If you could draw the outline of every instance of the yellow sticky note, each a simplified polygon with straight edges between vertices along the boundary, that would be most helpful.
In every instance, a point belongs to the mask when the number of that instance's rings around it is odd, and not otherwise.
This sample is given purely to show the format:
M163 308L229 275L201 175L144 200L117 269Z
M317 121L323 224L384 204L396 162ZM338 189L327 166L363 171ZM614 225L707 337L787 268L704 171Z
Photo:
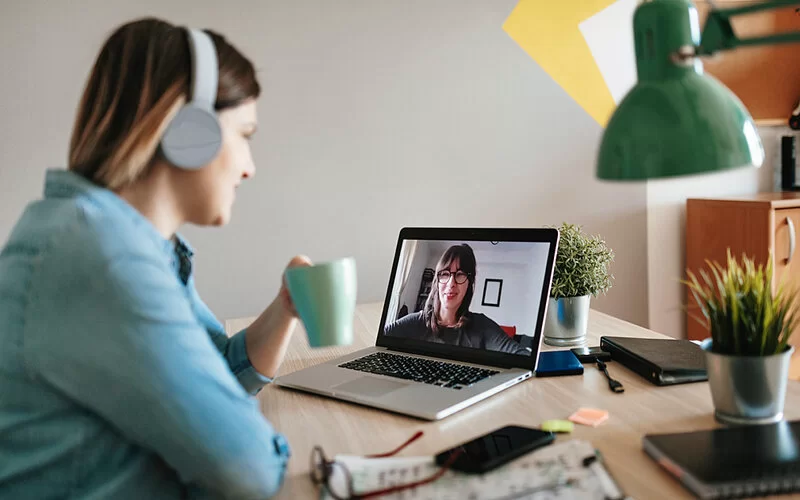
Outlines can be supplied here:
M571 421L567 420L547 420L542 422L540 428L545 431L561 433L570 433L574 430L574 425Z

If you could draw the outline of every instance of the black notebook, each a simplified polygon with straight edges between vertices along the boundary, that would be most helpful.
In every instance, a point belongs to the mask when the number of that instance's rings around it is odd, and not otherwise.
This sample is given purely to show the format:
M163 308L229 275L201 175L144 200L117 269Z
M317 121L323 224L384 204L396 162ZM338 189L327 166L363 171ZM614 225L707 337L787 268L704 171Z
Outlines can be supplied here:
M656 385L660 386L702 381L707 380L704 352L697 344L687 340L655 339L623 337L601 336L600 345L603 350L609 352L613 360L625 366Z
M689 490L702 499L725 498L738 498L800 491L800 421L784 422L774 424L745 426L682 433L645 435L643 439L643 449L668 472L676 477Z

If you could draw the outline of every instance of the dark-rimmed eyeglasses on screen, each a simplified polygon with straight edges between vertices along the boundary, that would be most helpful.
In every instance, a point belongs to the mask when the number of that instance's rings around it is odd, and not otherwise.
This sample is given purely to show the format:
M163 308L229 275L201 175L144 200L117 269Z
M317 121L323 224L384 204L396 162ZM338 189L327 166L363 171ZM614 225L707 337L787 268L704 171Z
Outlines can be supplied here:
M466 282L469 278L469 274L464 272L460 270L453 274L448 270L443 270L438 273L437 277L440 284L446 284L450 279L453 275L456 284L462 284Z

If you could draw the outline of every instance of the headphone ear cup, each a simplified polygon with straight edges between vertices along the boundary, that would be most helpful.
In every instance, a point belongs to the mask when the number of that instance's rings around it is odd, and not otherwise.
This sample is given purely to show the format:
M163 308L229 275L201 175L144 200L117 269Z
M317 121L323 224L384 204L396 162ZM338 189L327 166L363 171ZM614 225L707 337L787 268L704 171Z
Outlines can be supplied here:
M183 169L196 170L201 168L212 161L220 151L222 140L222 131L217 117L214 112L190 103L182 108L167 127L160 144L162 153L168 162Z

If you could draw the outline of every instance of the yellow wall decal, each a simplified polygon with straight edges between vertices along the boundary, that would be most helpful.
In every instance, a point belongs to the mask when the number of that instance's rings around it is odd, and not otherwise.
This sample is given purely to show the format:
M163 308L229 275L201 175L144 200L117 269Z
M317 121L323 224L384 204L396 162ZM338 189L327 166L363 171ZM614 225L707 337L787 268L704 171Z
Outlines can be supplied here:
M520 0L504 24L503 29L594 119L603 127L616 106L608 87L579 28L579 24L612 4L615 0L588 0L568 1Z

